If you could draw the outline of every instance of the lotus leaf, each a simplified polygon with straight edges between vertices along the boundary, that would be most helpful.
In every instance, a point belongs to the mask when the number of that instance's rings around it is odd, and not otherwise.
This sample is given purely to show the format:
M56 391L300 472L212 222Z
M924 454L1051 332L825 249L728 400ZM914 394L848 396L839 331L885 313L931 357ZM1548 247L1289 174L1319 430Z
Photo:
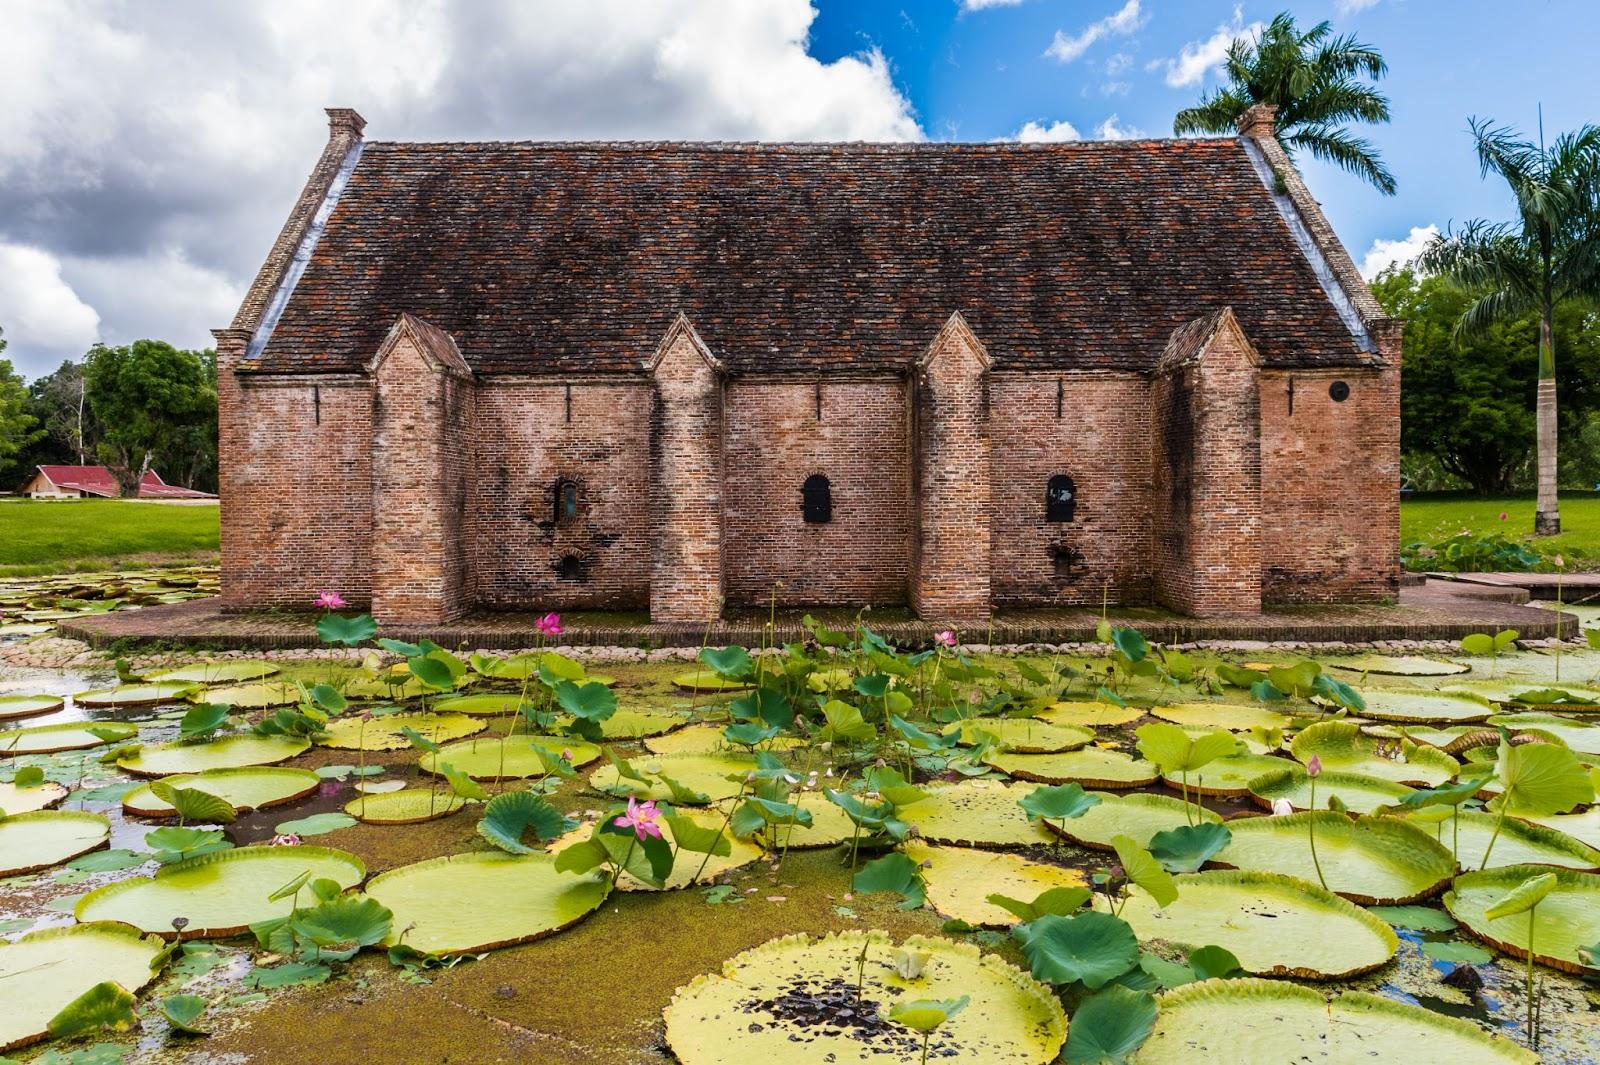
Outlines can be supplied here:
M1119 705L1107 702L1058 702L1036 715L1046 722L1065 726L1096 727L1104 726L1113 727L1130 723L1144 715L1144 711L1137 707Z
M1250 783L1264 774L1278 770L1287 764L1283 758L1247 752L1212 760L1199 770L1189 774L1186 784L1188 792L1214 796L1243 796L1248 794ZM1167 786L1181 791L1186 786L1182 776L1176 772L1169 772L1161 778Z
M896 946L884 932L843 932L816 941L800 934L777 939L730 958L719 974L701 975L679 990L665 1012L667 1042L682 1065L745 1065L757 1061L809 1065L882 1056L893 1061L917 1061L923 1039L913 1031L894 1027L808 1024L810 1008L800 1018L783 1003L797 999L802 1006L839 1001L853 1009L858 966L864 956L860 1009L873 1016L897 1001L970 997L970 1007L948 1018L933 1034L930 1055L974 1065L1042 1065L1054 1061L1066 1037L1066 1023L1059 1002L1049 990L997 956L981 954L975 946L932 937L910 936L899 954L928 956L917 976L903 976L895 966Z
M138 728L133 723L108 722L68 722L23 728L0 733L0 755L33 754L45 754L96 747L108 743L126 740L136 735Z
M1355 773L1326 770L1316 778L1315 791L1320 808L1327 809L1329 801L1336 798L1347 810L1362 814L1370 813L1380 807L1396 805L1406 796L1415 793L1413 788L1376 777ZM1271 809L1275 801L1286 800L1297 810L1308 810L1312 794L1312 781L1302 766L1296 765L1266 773L1250 782L1249 793L1261 807Z
M1155 782L1159 774L1154 765L1119 751L1089 747L1078 750L1053 754L1027 754L991 751L985 756L984 762L1017 779L1053 784L1076 782L1086 787L1101 788L1135 788Z
M1525 911L1491 919L1488 915L1506 896L1534 878L1553 873L1556 887L1538 903L1533 919L1536 962L1567 972L1600 976L1600 959L1587 959L1579 953L1600 941L1600 874L1522 864L1465 873L1457 877L1442 901L1451 914L1477 938L1514 957L1526 960L1530 921Z
M198 1027L199 1020L209 1006L209 1000L200 995L190 994L170 995L161 1000L158 1005L163 1017L174 1030L190 1035L207 1035L206 1030Z
M675 795L670 787L654 778L664 775L691 793L698 793L704 802L714 802L733 797L740 792L742 780L756 768L756 760L745 756L732 754L683 754L654 756L634 761L634 768L652 778L647 784L622 777L615 765L603 765L590 776L590 783L595 788L642 799L682 802L689 801L682 795Z
M1138 948L1136 936L1128 924L1106 913L1091 911L1072 916L1044 915L1016 928L1014 932L1036 978L1058 984L1081 982L1090 990L1097 989L1127 972L1138 962Z
M14 782L0 782L0 816L17 814L48 809L60 803L69 793L65 786L55 782L46 781L25 788Z
M176 701L184 698L195 690L195 684L188 682L164 682L123 685L115 688L82 692L73 697L78 706L102 708L142 706Z
M1158 1008L1153 995L1113 984L1083 999L1072 1015L1067 1044L1062 1059L1065 1065L1113 1065L1126 1062L1148 1036L1157 1018Z
M616 882L616 889L624 891L670 891L712 881L723 873L746 866L759 859L764 852L761 847L751 842L732 838L730 832L728 854L709 854L684 849L678 851L671 872L660 887L649 884L625 870ZM677 809L672 816L689 819L695 826L714 831L723 828L723 814L705 810ZM555 854L590 838L594 827L586 823L551 843L548 852ZM661 825L665 839L670 843L674 842L674 832L670 822L663 820Z
M17 814L0 820L0 877L7 877L50 867L105 845L110 837L110 823L104 815L79 811L43 810Z
M534 710L534 704L519 702L519 693L481 693L445 698L433 703L431 708L437 714L465 714L481 716L501 716L517 713L521 710Z
M7 987L5 1010L0 1010L0 1053L46 1038L51 1019L98 984L109 981L135 993L157 976L150 965L160 951L160 944L120 925L96 923L38 930L10 943L0 942L0 987ZM19 985L10 984L12 977L21 981Z
M1600 756L1600 724L1592 721L1578 721L1555 714L1541 713L1520 713L1491 717L1488 723L1491 727L1504 727L1514 732L1525 730L1534 730L1551 735L1579 754Z
M1420 746L1405 740L1383 740L1364 735L1359 724L1346 721L1329 721L1313 725L1301 731L1290 745L1290 751L1297 760L1305 764L1315 754L1326 769L1369 776L1413 786L1433 787L1453 778L1461 766L1455 759L1434 747Z
M295 895L272 899L284 885L307 873L309 880L327 878L344 890L361 882L366 870L357 856L324 847L301 845L297 846L254 846L213 852L162 867L153 877L124 880L93 890L79 899L74 910L79 921L118 921L167 938L177 937L171 922L181 916L189 921L182 931L182 938L220 938L241 934L252 924L291 913Z
M744 690L752 685L750 681L725 678L709 670L699 670L678 674L671 679L674 686L685 690L699 692L715 692Z
M1388 924L1342 898L1306 881L1270 873L1214 870L1178 877L1178 898L1164 907L1157 906L1148 893L1134 887L1120 913L1142 940L1158 940L1191 948L1214 944L1232 952L1250 974L1308 979L1346 979L1383 966L1394 956L1399 941ZM1097 897L1095 905L1104 907L1103 897Z
M1084 876L1078 871L1001 852L950 846L931 846L914 840L904 845L905 854L922 867L927 903L945 917L964 921L974 926L1007 927L1018 923L1017 915L987 900L992 893L1030 901L1049 889L1085 886Z
M1246 732L1253 728L1283 729L1291 722L1288 715L1254 705L1212 702L1177 704L1152 708L1151 713L1160 719L1183 726L1201 729L1221 729L1237 732Z
M243 767L208 770L200 773L166 777L156 783L207 792L220 798L236 809L259 809L291 802L311 794L319 785L320 779L314 772L299 769L264 767ZM153 818L174 816L173 807L152 793L150 784L143 784L125 794L122 800L124 808L130 814Z
M1309 844L1308 821L1315 819L1316 851L1329 888L1352 901L1371 905L1389 905L1419 901L1442 891L1456 868L1451 852L1426 831L1392 818L1352 818L1332 811L1316 811L1283 816L1235 819L1227 823L1233 837L1213 862L1245 870L1280 873L1316 883L1318 877Z
M1600 869L1600 850L1556 829L1507 816L1489 855L1494 861L1490 868L1513 865L1545 865L1587 870ZM1494 814L1476 811L1462 811L1458 821L1448 818L1428 828L1448 849L1453 844L1459 865L1465 869L1481 868L1500 817Z
M909 805L902 811L903 818L915 825L923 838L940 843L986 847L1000 847L1044 843L1056 838L1036 821L1030 819L1018 802L1036 790L1033 784L979 779L927 789L927 797Z
M1433 659L1419 656L1392 656L1377 654L1365 654L1357 656L1328 661L1331 667L1343 670L1367 674L1416 677L1456 675L1470 672L1472 667L1465 663Z
M394 918L386 945L402 944L427 954L442 955L473 953L542 938L565 929L598 908L609 892L609 873L602 870L580 875L556 872L552 854L511 855L498 852L478 852L443 857L412 864L375 876L366 887L366 894L391 910Z
M325 735L316 739L319 745L342 749L376 751L399 750L410 746L409 740L402 734L401 729L410 728L437 743L443 743L479 733L489 726L481 718L460 714L428 713L399 713L373 718L364 722L360 716L339 717L329 722Z
M1496 711L1493 703L1479 695L1463 691L1435 691L1427 689L1372 689L1366 697L1365 717L1382 721L1437 725L1481 722Z
M1030 718L972 718L953 723L944 730L944 735L959 734L961 744L974 746L984 735L998 748L1017 752L1046 753L1074 750L1085 746L1095 738L1091 728L1050 723Z
M437 753L427 754L419 762L423 770L443 776L441 765L446 764L478 781L507 780L545 776L553 771L549 761L551 756L561 757L563 750L572 752L571 764L576 767L595 761L601 754L599 747L572 737L518 734L508 738L496 736L467 739L446 744Z
M195 744L173 743L144 747L117 762L120 767L137 776L162 776L203 773L210 770L270 765L286 761L304 752L310 746L307 740L285 736L262 736L246 733Z
M1496 790L1511 810L1539 815L1565 813L1593 801L1595 792L1590 773L1567 748L1550 744L1538 743L1511 745L1501 743L1494 770Z
M1131 1060L1137 1065L1189 1065L1210 1061L1260 1065L1294 1062L1404 1061L1409 1065L1491 1065L1537 1065L1538 1056L1504 1038L1488 1034L1473 1023L1366 992L1348 991L1329 1000L1318 990L1280 981L1249 978L1190 983L1159 997L1160 1012L1153 1032Z
M0 695L0 721L48 714L62 709L65 700L57 696L40 694L42 695Z
M535 849L523 841L530 830L538 841L551 841L575 825L545 799L526 790L504 792L489 801L478 824L478 834L492 844L509 853L520 854L531 853Z
M363 795L345 804L344 811L361 822L380 825L400 825L421 823L451 815L464 807L469 801L447 789L411 788L380 793Z
M149 671L144 674L144 679L166 683L230 684L256 680L279 673L279 666L268 662L233 661L219 662L197 662L186 666L165 668Z
M1226 845L1232 834L1224 825L1202 820L1199 824L1181 826L1156 833L1145 845L1151 854L1169 873L1191 873L1197 870ZM1115 839L1133 839L1124 835Z
M1064 823L1047 822L1046 827L1073 842L1098 850L1112 851L1112 837L1126 835L1142 846L1148 847L1156 834L1195 822L1221 824L1221 816L1199 806L1165 794L1095 792L1091 793L1102 801L1082 815Z
M291 705L302 701L301 689L296 684L280 682L267 682L223 686L210 688L195 692L192 697L204 702L219 704L241 709L256 709Z

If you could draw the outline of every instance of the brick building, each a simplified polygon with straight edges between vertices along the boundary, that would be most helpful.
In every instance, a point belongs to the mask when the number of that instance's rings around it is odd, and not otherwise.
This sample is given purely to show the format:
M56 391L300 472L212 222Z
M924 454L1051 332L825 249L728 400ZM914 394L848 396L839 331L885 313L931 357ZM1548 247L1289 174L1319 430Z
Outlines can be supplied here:
M224 591L231 608L306 604L318 589L335 588L388 623L443 621L475 609L647 608L657 621L708 620L727 604L907 604L929 620L975 620L997 606L1155 602L1196 616L1256 612L1263 603L1392 598L1397 585L1400 322L1385 318L1273 134L1270 107L1248 113L1237 138L1017 144L366 143L357 113L333 108L327 147L231 327L218 331Z

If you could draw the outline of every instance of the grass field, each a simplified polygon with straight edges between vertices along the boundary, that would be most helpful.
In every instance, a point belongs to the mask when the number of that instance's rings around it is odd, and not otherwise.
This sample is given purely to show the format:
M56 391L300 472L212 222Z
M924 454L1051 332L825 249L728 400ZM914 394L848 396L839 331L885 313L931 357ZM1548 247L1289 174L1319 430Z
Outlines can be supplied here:
M1500 534L1511 540L1527 542L1543 555L1563 554L1570 568L1579 563L1588 569L1600 568L1600 494L1589 492L1562 494L1560 505L1563 532L1554 538L1532 538L1534 503L1533 496L1501 497L1456 496L1418 497L1401 502L1401 544L1420 542L1432 544L1469 530L1474 536Z
M174 505L100 499L67 501L0 500L0 575L17 576L52 572L213 558L218 548L219 531L218 508L214 505Z

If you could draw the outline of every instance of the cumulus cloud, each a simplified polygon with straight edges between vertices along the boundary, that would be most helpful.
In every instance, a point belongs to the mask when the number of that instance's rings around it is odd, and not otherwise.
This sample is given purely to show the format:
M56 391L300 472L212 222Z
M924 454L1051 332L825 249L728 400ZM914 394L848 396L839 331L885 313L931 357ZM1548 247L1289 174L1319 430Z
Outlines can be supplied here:
M543 3L362 0L276 0L271 4L236 5L194 0L132 5L113 0L27 0L6 8L7 79L0 131L0 242L43 253L59 266L55 273L111 339L153 334L190 347L208 344L205 326L224 325L276 235L327 135L322 106L352 106L364 113L373 139L611 139L918 140L925 135L881 52L870 50L824 63L807 53L808 34L816 13L808 0L554 0ZM13 340L24 332L15 300L0 299L0 325ZM82 309L65 335L93 340Z
M963 11L977 11L991 8L1019 6L1024 0L959 0L960 6Z
M1103 140L1124 140L1141 138L1147 135L1145 131L1137 127L1131 126L1121 126L1118 115L1112 114L1096 127L1096 138Z
M100 317L62 276L60 260L42 249L0 241L0 324L8 346L4 354L23 375L31 377L53 370L63 358L77 358L100 337Z
M1337 0L1336 7L1337 12L1342 15L1350 15L1375 6L1380 0Z
M1398 239L1376 239L1363 258L1360 271L1364 278L1371 280L1391 266L1405 266L1423 252L1440 234L1438 226L1434 224L1412 228L1406 237Z
M1265 26L1259 20L1244 25L1242 9L1235 6L1231 22L1218 27L1214 33L1203 40L1186 43L1176 58L1155 61L1150 66L1154 69L1165 69L1165 81L1168 86L1176 88L1188 87L1200 84L1210 72L1223 64L1230 48L1237 39L1257 39Z
M1051 123L1047 126L1031 120L1023 125L1012 137L1005 139L1025 143L1041 143L1075 141L1082 139L1081 134L1070 122L1064 120Z
M1147 23L1148 17L1142 15L1140 0L1127 0L1123 7L1112 14L1092 23L1077 34L1070 36L1058 29L1044 55L1063 63L1069 63L1079 58L1096 42L1109 35L1130 35Z

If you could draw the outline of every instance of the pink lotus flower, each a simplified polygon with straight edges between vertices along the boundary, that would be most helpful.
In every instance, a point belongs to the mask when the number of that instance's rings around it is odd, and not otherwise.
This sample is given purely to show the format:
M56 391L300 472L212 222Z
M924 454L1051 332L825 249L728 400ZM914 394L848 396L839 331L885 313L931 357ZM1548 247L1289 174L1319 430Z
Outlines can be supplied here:
M1319 755L1313 754L1306 764L1306 772L1309 778L1314 778L1320 775L1323 770L1323 765Z
M1503 521L1507 520L1507 512L1503 511L1499 515L1499 520Z
M559 615L553 611L545 615L536 622L536 629L542 636L551 637L562 635L563 630Z
M295 834L279 834L271 838L270 845L275 846L297 846L301 844L301 838Z
M348 604L339 593L332 591L321 591L314 600L313 604L317 609L335 610L345 608Z
M935 643L946 648L954 648L957 644L957 639L955 633L951 630L944 630L935 634L933 638Z
M627 804L627 813L614 819L614 826L622 828L631 828L638 839L642 841L648 837L662 838L662 830L659 824L660 815L654 801L639 803L631 797Z
M1280 798L1273 801L1272 806L1272 816L1288 816L1294 814L1294 808L1289 800Z
M571 762L574 758L574 751L570 748L564 748L561 752L561 757L564 761Z

